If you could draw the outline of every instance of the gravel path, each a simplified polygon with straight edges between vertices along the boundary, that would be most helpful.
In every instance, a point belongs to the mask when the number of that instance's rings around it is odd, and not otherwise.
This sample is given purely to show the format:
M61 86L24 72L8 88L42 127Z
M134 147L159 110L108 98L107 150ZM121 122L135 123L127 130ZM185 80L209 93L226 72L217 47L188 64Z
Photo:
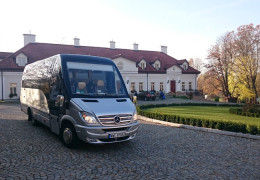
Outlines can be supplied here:
M0 108L0 180L5 179L244 179L260 179L260 141L256 140L241 138L171 127L156 124L142 121L138 135L135 139L129 142L116 144L93 146L94 145L83 144L75 150L64 147L57 136L53 134L46 128L42 126L36 127L27 122L26 117L20 110L19 105L1 103Z

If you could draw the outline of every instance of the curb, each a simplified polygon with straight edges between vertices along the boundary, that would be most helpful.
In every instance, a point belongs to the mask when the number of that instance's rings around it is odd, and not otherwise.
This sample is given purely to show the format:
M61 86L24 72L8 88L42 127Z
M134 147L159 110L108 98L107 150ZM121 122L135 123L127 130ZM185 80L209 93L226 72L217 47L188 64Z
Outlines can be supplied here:
M160 124L164 125L178 128L182 128L191 130L207 132L212 133L224 135L236 137L245 138L249 139L260 140L260 136L256 135L252 135L248 134L238 133L227 131L220 130L216 129L205 128L203 127L199 127L188 125L181 124L169 122L159 120L148 118L144 116L138 115L138 119L141 120L154 123L156 124Z

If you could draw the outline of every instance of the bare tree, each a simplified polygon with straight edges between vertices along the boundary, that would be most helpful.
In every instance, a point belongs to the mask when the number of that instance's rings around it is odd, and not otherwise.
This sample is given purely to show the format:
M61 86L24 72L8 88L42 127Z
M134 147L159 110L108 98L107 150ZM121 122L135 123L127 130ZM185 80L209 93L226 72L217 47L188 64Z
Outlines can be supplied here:
M190 66L198 70L199 71L201 71L203 67L202 59L198 58L193 59L192 57L188 62L189 62L189 66Z
M228 32L217 40L216 44L210 48L208 57L209 61L209 64L205 65L208 70L208 74L214 78L217 82L217 84L214 80L214 83L218 85L214 87L216 88L216 89L222 92L225 97L232 97L232 92L234 91L230 89L229 83L231 76L229 76L233 66L234 62L235 52L233 47L234 45L234 32Z

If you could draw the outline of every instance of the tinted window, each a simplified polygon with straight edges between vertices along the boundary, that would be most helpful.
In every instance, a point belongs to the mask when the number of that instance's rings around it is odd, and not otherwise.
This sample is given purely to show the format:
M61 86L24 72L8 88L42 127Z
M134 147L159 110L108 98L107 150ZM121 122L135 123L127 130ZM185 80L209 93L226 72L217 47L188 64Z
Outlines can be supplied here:
M112 65L98 64L87 63L71 62L67 62L68 73L71 93L75 95L80 95L88 97L119 97L126 96L126 92L121 79L116 70Z

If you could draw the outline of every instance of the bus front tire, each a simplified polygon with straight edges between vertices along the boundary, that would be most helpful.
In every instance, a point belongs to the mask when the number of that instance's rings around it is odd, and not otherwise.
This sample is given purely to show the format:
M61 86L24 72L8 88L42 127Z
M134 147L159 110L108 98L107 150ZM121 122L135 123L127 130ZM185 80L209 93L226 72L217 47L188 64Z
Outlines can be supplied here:
M62 142L66 147L71 148L76 148L78 144L78 138L75 130L73 125L71 123L67 123L63 125L61 130L61 134L60 134Z

